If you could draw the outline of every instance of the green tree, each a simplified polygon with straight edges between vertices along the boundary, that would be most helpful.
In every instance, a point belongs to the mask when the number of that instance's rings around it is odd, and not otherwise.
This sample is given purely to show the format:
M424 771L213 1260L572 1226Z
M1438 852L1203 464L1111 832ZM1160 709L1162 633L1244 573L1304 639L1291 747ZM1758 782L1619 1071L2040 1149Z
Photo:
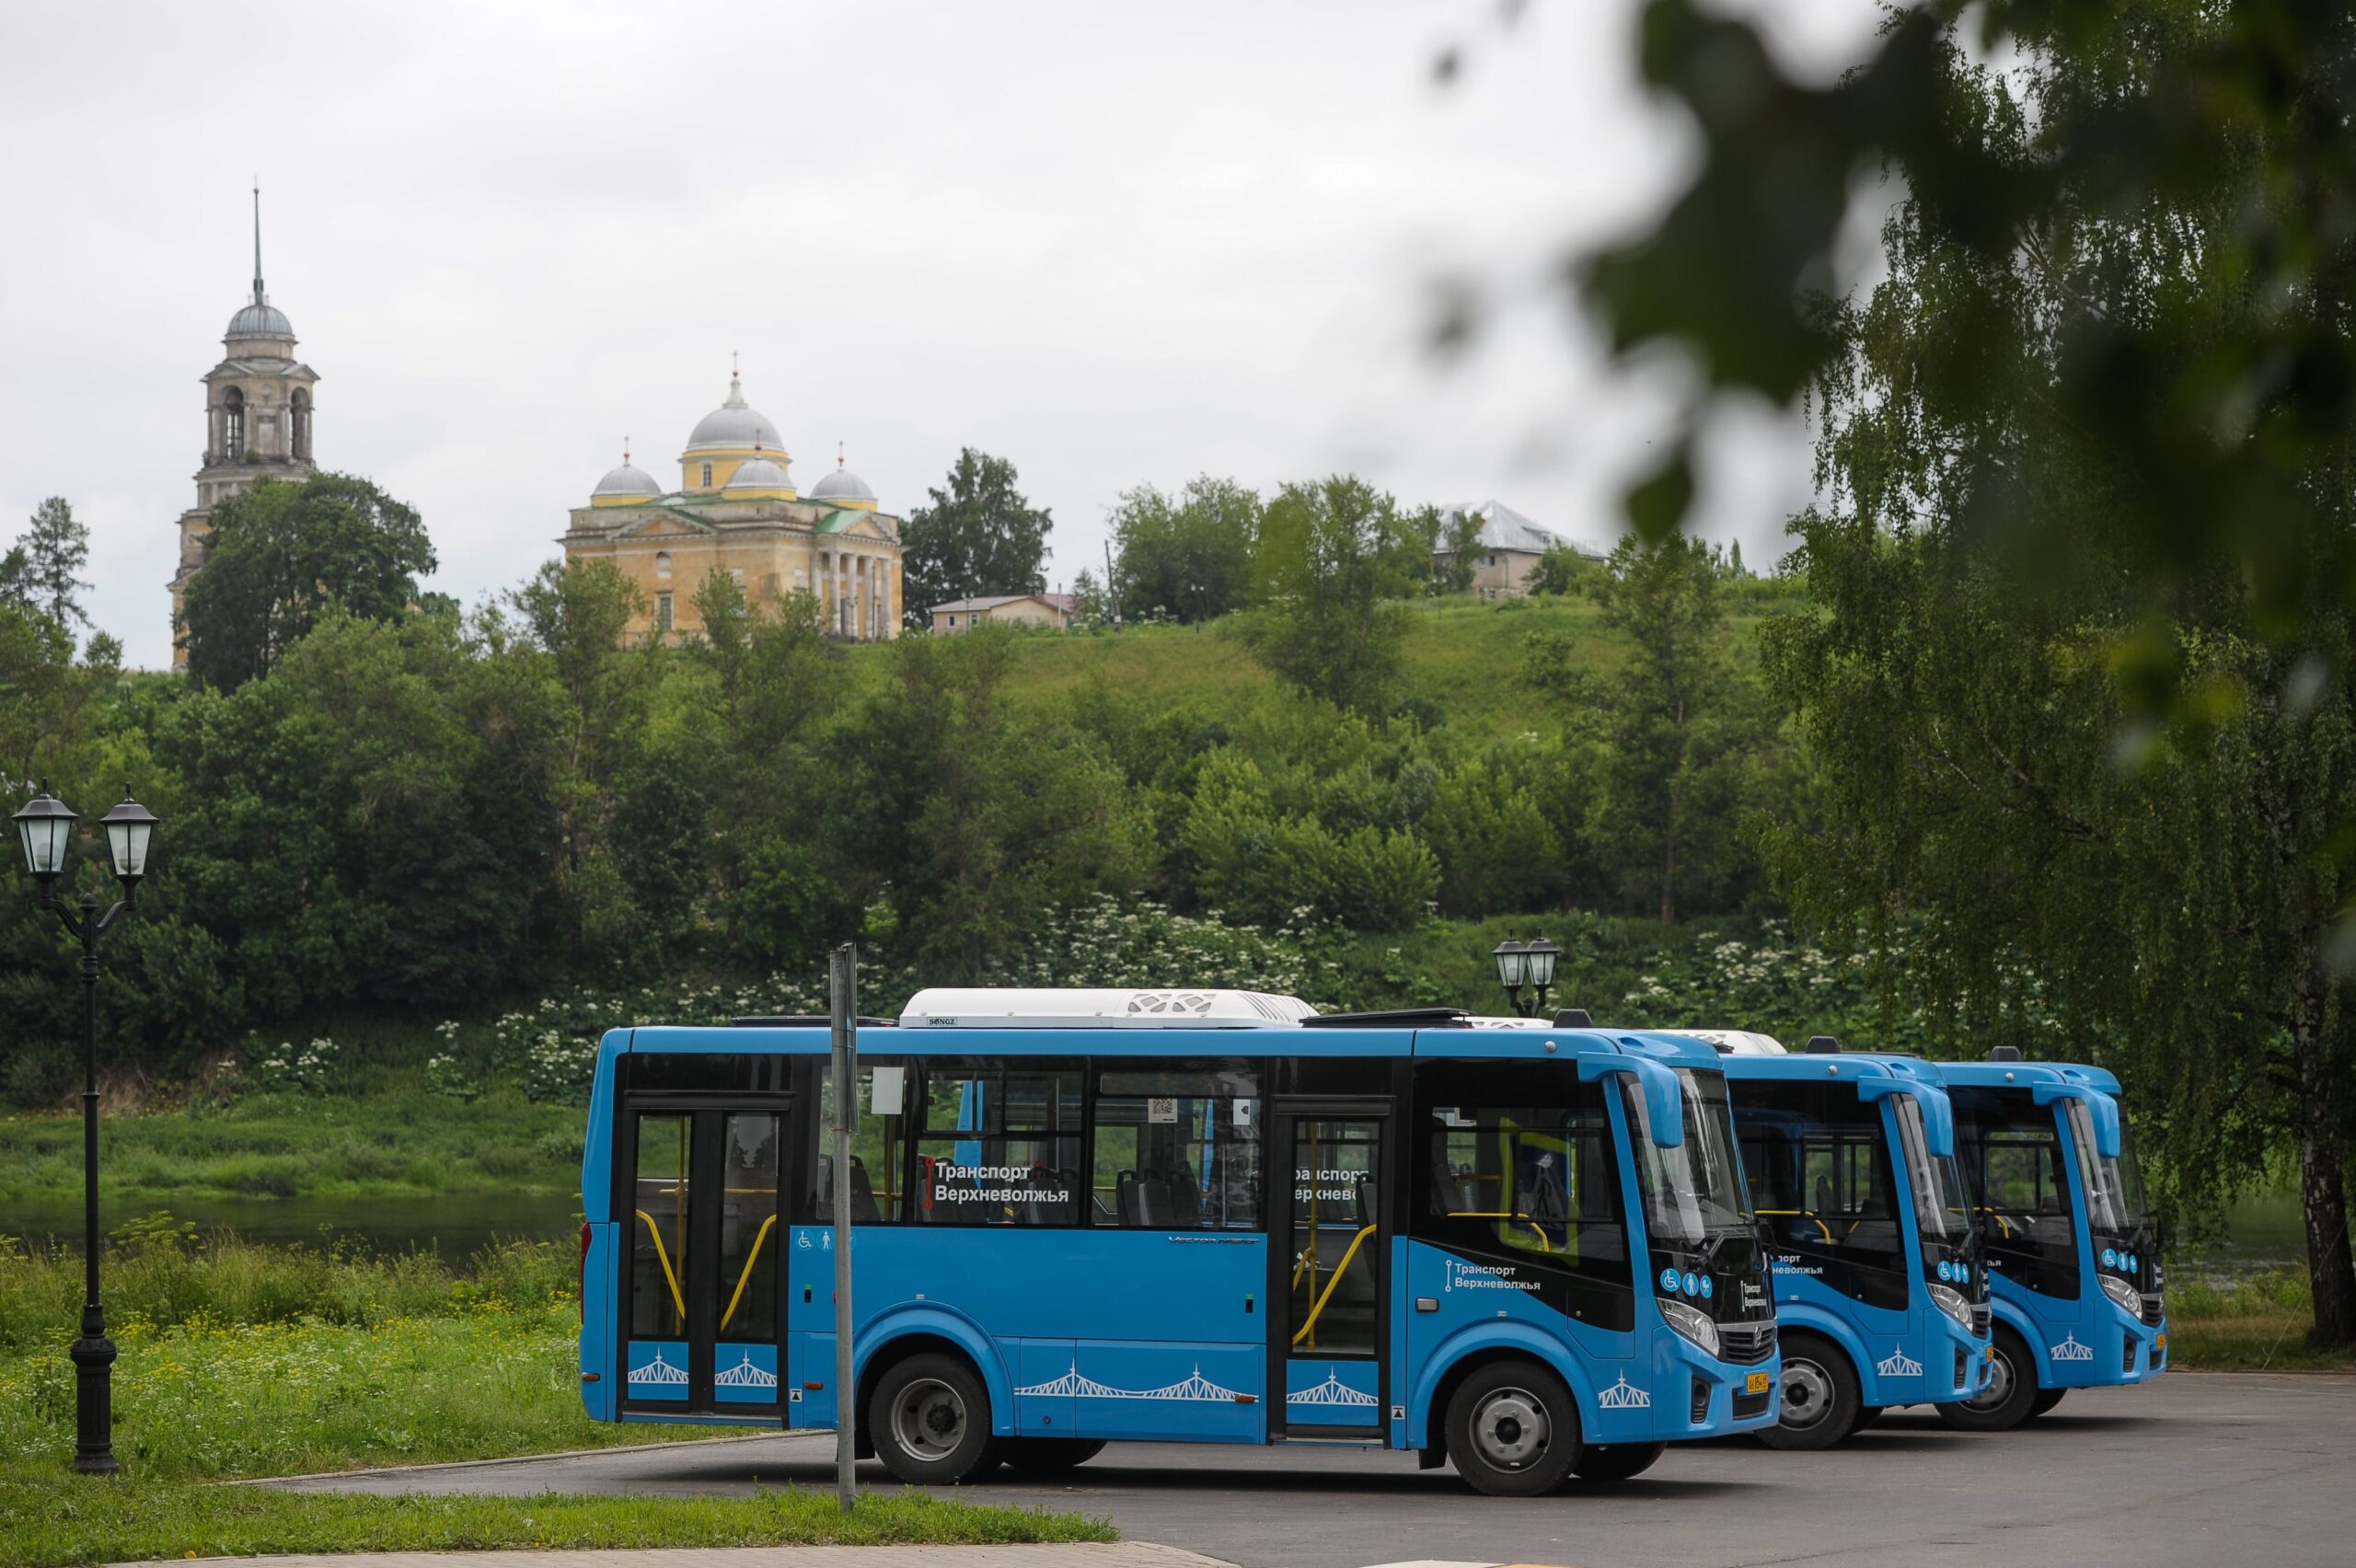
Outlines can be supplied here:
M1128 620L1147 619L1156 612L1189 624L1212 619L1242 605L1249 594L1253 556L1264 511L1257 493L1231 480L1203 475L1193 479L1174 497L1146 485L1124 493L1110 511L1122 613Z
M1416 569L1428 558L1419 536L1400 514L1394 500L1354 477L1337 475L1315 483L1285 485L1265 513L1254 564L1256 609L1244 628L1254 655L1279 677L1309 694L1357 712L1381 712L1397 690L1409 612L1400 600L1414 591Z
M1730 634L1718 590L1723 567L1712 547L1673 536L1656 543L1625 537L1588 583L1604 625L1630 643L1628 662L1607 674L1592 669L1589 645L1562 630L1540 633L1527 646L1520 677L1565 716L1575 732L1603 746L1593 831L1602 855L1629 894L1642 891L1664 925L1674 923L1681 902L1719 907L1750 859L1736 833L1747 778L1755 770L1773 735L1754 682L1735 669L1730 654Z
M74 519L69 503L62 497L49 497L37 505L24 536L0 559L0 599L42 612L62 624L91 624L78 599L78 591L92 586L77 574L87 563L89 550L87 528Z
M1449 511L1427 507L1419 516L1426 547L1430 553L1430 583L1434 593L1464 593L1472 588L1482 554L1480 538L1486 521L1470 506Z
M180 636L192 680L224 689L268 674L285 651L306 635L331 603L355 617L385 620L404 614L418 600L418 577L435 569L436 557L417 513L364 479L319 472L297 486L269 479L214 505L205 564L187 590Z
M902 559L907 625L920 628L928 624L931 605L960 597L1042 592L1045 587L1044 571L1051 518L1047 509L1033 507L1016 488L1017 473L1011 462L968 447L962 450L943 489L930 489L930 504L914 510L904 525Z
M1592 568L1591 563L1571 545L1558 541L1548 546L1533 565L1525 582L1526 591L1532 595L1565 595L1576 591Z

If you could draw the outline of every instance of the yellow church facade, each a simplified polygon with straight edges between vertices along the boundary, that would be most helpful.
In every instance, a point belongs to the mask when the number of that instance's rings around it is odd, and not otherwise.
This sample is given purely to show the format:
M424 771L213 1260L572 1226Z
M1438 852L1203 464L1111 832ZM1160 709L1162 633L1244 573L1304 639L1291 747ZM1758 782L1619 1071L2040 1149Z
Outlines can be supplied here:
M739 375L732 375L728 399L697 424L681 456L680 485L669 490L628 458L599 480L587 505L572 510L561 543L568 563L608 560L642 591L646 606L624 632L629 640L694 640L704 629L693 599L715 569L729 573L755 608L773 606L793 594L812 594L829 630L849 640L875 640L897 637L903 615L900 520L882 512L869 487L840 465L804 494L794 486L788 452L771 422L745 403Z

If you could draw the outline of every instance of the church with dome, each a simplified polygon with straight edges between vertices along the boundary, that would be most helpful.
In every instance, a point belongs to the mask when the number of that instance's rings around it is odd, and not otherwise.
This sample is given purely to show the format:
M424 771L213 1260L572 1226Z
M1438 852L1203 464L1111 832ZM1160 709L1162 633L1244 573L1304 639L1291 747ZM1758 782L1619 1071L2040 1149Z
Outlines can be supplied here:
M287 315L271 305L263 282L258 189L255 193L254 273L249 301L235 313L225 334L225 359L205 375L207 431L202 464L196 476L197 505L179 515L178 569L167 585L174 617L174 668L186 667L181 625L186 588L205 561L213 506L266 478L299 483L313 472L313 387L319 377L294 357L297 341Z
M694 597L714 570L729 572L756 610L799 592L814 595L826 628L846 640L878 640L898 636L902 613L900 520L882 512L872 490L841 462L804 492L797 489L788 452L775 426L744 399L741 375L733 370L727 399L696 424L680 455L680 482L670 489L630 461L629 453L597 482L586 505L572 510L561 541L568 563L608 560L643 591L647 607L624 633L631 640L692 640L703 630Z

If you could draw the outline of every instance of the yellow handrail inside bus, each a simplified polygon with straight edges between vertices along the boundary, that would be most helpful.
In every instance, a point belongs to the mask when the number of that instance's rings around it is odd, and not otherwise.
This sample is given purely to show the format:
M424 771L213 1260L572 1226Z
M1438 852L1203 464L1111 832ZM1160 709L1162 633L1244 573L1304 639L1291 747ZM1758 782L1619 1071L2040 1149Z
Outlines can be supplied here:
M646 1211L640 1209L635 1213L647 1226L655 1246L659 1262L673 1297L679 1320L683 1329L685 1324L685 1311L683 1295L673 1266L669 1259L656 1222Z
M1473 1211L1451 1211L1448 1217L1471 1217L1515 1221L1530 1229L1540 1241L1542 1251L1551 1253L1551 1244L1542 1228L1526 1214L1503 1212Z
M1292 1337L1292 1343L1297 1344L1312 1332L1318 1320L1334 1289L1345 1274L1350 1262L1364 1240L1378 1230L1377 1225L1368 1225L1357 1232L1351 1243L1327 1282L1323 1291L1318 1297L1302 1327Z
M766 1238L776 1222L777 1216L773 1212L765 1220L757 1234L737 1285L721 1321L721 1329L726 1329L740 1303Z
M1799 1209L1774 1209L1760 1208L1755 1211L1758 1215L1804 1217L1817 1224L1826 1243L1830 1244L1833 1240L1829 1228L1821 1218Z

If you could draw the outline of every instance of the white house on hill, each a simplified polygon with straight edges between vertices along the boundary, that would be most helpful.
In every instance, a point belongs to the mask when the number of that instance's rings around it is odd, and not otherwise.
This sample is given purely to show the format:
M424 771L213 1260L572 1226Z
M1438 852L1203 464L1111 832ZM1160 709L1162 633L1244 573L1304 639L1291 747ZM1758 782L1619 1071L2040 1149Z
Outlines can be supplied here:
M1542 555L1553 546L1566 545L1588 560L1601 561L1609 552L1585 541L1573 540L1542 526L1502 502L1494 499L1475 503L1461 503L1441 508L1444 520L1452 526L1460 518L1477 515L1482 521L1471 589L1479 597L1488 599L1520 597L1527 594L1527 579ZM1436 563L1445 566L1452 559L1443 533L1441 548L1435 549Z

